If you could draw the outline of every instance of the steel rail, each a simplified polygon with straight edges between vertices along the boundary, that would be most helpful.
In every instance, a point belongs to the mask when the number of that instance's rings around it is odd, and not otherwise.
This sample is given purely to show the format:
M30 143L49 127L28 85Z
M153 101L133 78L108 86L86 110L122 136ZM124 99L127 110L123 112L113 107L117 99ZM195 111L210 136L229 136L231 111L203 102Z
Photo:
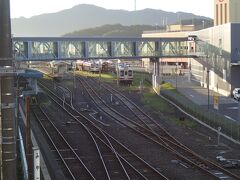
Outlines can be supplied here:
M105 142L98 136L93 132L92 133L103 143L114 151L114 153L116 153L116 155L120 162L121 162L119 158L120 157L125 163L132 168L137 172L139 172L137 173L143 177L141 178L147 179L146 177L141 174L141 172L140 172L133 166L124 158L120 154L119 155L113 147L111 142L110 141L106 136L106 132L102 132L102 130L100 130L107 141L108 143L107 145L106 142ZM114 138L108 134L107 135L117 143L123 148L126 150L126 147L122 144L119 142ZM72 93L69 88L61 86L61 88L65 89L69 92ZM71 108L75 109L72 103L72 95L71 98L70 102ZM136 156L138 156L135 153L128 149L127 150L127 151ZM126 171L124 167L123 166L124 171ZM130 179L129 175L128 178L129 179ZM122 163L121 164L123 167ZM127 172L126 173L127 175Z
M46 113L45 113L41 107L39 107L41 113L45 116L45 121L46 119L49 123L61 138L63 141L60 142L64 142L71 151L81 164L84 168L86 172L87 172L91 179L96 179L89 170L81 159L77 154L73 147L69 144L63 135L54 124L50 119ZM56 144L49 133L50 131L47 130L44 124L46 121L43 123L41 119L34 109L34 108L31 109L34 111L32 111L35 117L38 121L54 147L62 161L70 174L72 178L73 179L77 179L74 175L68 164L65 160L65 159L61 153L61 152L58 148Z
M164 179L168 179L165 176L158 171L145 161L137 155L123 145L122 145L128 152L132 154L140 161L146 166L149 168L155 173L160 177L158 178ZM75 109L71 109L75 112L86 120L87 120L89 124L90 124L95 128L96 128L103 133L109 137L111 137L113 140L114 138L103 130L102 130L93 123L85 116L81 113L79 112L74 108ZM123 161L127 162L130 167L142 177L142 178L147 179L144 175L135 168L123 157L115 150L118 155ZM51 93L56 98L60 99L57 95L45 86L45 89ZM81 124L83 123L77 118L76 117L78 116L72 115L73 119L74 119L80 123ZM57 102L57 101L53 99L59 106L62 106L60 102ZM121 143L120 142L116 140L117 143L121 145ZM71 108L71 105L69 104L66 105ZM88 131L90 131L94 134L95 133L91 130ZM49 98L54 98L52 97L51 97Z
M69 94L70 93L70 108L75 109L74 105L73 104L73 95L71 91L71 90L66 87L64 87L59 85L56 87L59 87L62 91L64 96L63 97L63 101L62 99L63 105L63 106L62 107L67 111L66 107L64 105L68 103L67 102L65 96L66 90ZM116 154L116 152L109 140L106 136L107 135L103 134L104 138L107 140L108 144L110 144L111 147L110 148L111 150L114 154L121 166L127 178L127 179L131 180L130 179L129 175L128 175L126 170L122 164L121 160L119 158L118 154ZM97 137L101 142L102 140L102 139L98 137ZM96 134L92 132L90 133L94 134L95 137L96 135ZM110 176L107 177L110 179ZM107 169L105 165L106 171Z
M82 126L85 130L90 136L91 138L94 143L98 153L99 157L100 158L105 171L106 175L109 180L111 179L109 175L109 173L106 167L106 165L104 161L104 159L102 155L99 147L95 139L87 127L83 124L82 125ZM57 101L52 98L51 99L56 103L67 112L68 112L68 113L71 117L75 118L75 116L70 113L64 105L65 102L66 104L65 99L65 97L62 101L63 105L59 104ZM43 86L45 85L41 84L39 85ZM46 86L45 87L46 89Z
M149 166L150 169L156 173L163 179L167 179L165 176L158 172L155 168L151 167L148 163L139 157L134 153L132 153L133 155L137 157L137 159L138 159L144 163L145 165ZM79 114L77 115L79 115L83 117L85 116L81 115L81 113L77 112L74 108L73 110L77 113ZM131 152L128 148L125 147L126 150L127 148L129 152L131 153ZM90 120L89 122L93 125L94 125ZM102 133L103 132L106 134L106 131L105 133L102 129ZM60 105L61 107L61 103L57 103ZM74 115L73 114L73 118L75 118L76 119ZM54 95L54 94L52 91L51 93ZM67 105L70 107L71 107L69 104ZM108 133L107 135L110 136ZM121 144L120 141L119 144ZM59 98L58 96L57 98ZM97 126L96 128L98 128ZM142 174L141 176L143 176Z
M160 136L165 140L169 140L172 141L172 139L175 143L173 145L177 144L181 146L187 151L188 151L194 155L199 157L199 155L194 152L184 145L179 141L171 135L153 119L139 107L131 100L124 95L122 93L108 85L104 84L102 84L102 88L103 87L110 92L113 92L118 93L114 95L119 98L135 115L137 117L142 120L144 120L147 118L153 123L159 128L155 131L156 133L160 131L159 130L164 132L167 139L164 137ZM236 178L240 178L234 174L226 170L217 164L212 162L208 160L203 160L207 163L220 169L225 173ZM140 114L135 111L138 110L138 111L143 114L140 116L138 115ZM146 117L146 118L142 119L142 115ZM134 109L131 108L133 107ZM178 148L178 146L176 147ZM178 150L180 149L176 149ZM130 104L132 105L129 105Z
M216 171L220 173L224 173L223 172L228 175L237 179L239 178L238 176L232 173L213 163L204 159L204 158L198 155L192 151L185 148L187 147L183 146L182 146L165 138L166 139L160 138L160 140L164 143L160 143L158 140L154 139L148 135L145 134L147 130L147 134L148 132L153 133L150 131L145 129L143 126L142 128L144 131L144 133L141 133L141 132L137 130L125 123L121 121L123 123L127 126L139 132L145 136L145 137L149 138L165 148L169 150L175 154L180 158L184 160L198 168L206 172L210 175L216 178L219 178L219 176L212 172ZM91 89L96 96L97 98L98 96L99 100L94 100L94 96L89 94L91 97L95 102L95 103L99 105L100 101L102 101L102 105L104 105L110 109L114 112L117 112L106 104L97 93L98 92L94 91L92 87L88 85L88 90ZM109 112L109 110L107 110L101 107L101 109L111 116L117 120L116 116L111 115ZM129 119L127 120L131 122L134 124L137 124ZM208 170L210 169L209 164L212 168L212 170ZM181 151L181 153L179 153L179 148ZM185 153L185 155L182 155L182 153ZM165 141L169 142L167 143L167 145ZM82 82L79 78L76 79L80 80ZM154 132L153 135L156 135ZM86 80L85 83L87 84ZM220 168L220 172L219 170Z
M159 177L161 177L161 179L168 179L156 170L156 169L152 167L147 163L139 157L136 157L143 162L143 163L151 168L151 170L158 174ZM74 117L77 117L73 115L73 118L77 119ZM61 105L61 103L57 103L59 104L60 107ZM141 173L140 175L143 177L144 177ZM75 109L72 110L77 111ZM69 105L68 105L69 107L71 106ZM54 94L53 91L52 93ZM79 115L81 115L80 113ZM139 171L138 173L140 173ZM144 179L146 179L145 177Z
M119 99L133 112L135 116L149 128L149 130L154 131L155 133L159 132L159 130L160 128L162 134L160 136L166 135L170 137L171 137L172 140L181 144L178 140L169 134L169 132L162 127L152 118L146 113L137 105L131 100L123 94L109 85L107 84L102 84L102 87L106 89L108 91L114 95ZM149 121L147 122L144 121L148 119L150 120L150 123L152 123L158 127L159 128L158 130L157 132L151 127L148 125ZM140 112L139 113L137 112L136 111L136 110ZM140 115L142 114L143 116Z

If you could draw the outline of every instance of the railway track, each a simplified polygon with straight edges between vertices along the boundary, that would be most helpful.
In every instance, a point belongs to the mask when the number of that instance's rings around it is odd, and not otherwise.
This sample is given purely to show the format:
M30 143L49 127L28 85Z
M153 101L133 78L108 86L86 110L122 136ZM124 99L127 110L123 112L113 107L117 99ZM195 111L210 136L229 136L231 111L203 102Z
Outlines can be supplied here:
M165 130L156 123L152 118L147 115L139 108L127 98L119 93L120 92L115 91L108 87L112 93L114 93L135 115L138 118L139 122L134 121L124 116L108 105L99 95L97 89L95 91L93 87L97 88L95 83L95 86L88 83L87 79L80 78L76 78L80 81L96 105L104 112L116 120L128 127L139 133L150 140L153 141L163 147L167 150L174 154L180 159L193 166L199 169L217 179L240 179L240 177L236 175L216 164L207 160L202 157L198 155L178 141L173 137ZM156 127L149 126L149 123L154 125ZM104 87L103 83L100 85ZM161 133L157 133L158 130Z
M90 171L86 166L82 160L78 155L74 149L69 143L64 136L58 129L51 120L41 107L36 106L32 108L31 109L33 114L41 126L41 127L47 136L58 156L61 162L65 168L69 178L74 179L95 179L93 175ZM80 171L81 173L78 172Z
M48 87L46 85L40 84L40 85L48 94L49 98L53 101L59 106L75 120L80 126L84 126L92 135L101 154L101 158L108 178L102 178L105 179L168 179L164 175L157 170L141 158L136 154L126 147L113 137L105 131L96 126L90 119L78 111L76 109L71 103L66 102L66 98L62 98L54 92ZM69 91L70 90L63 90L63 86L62 93Z

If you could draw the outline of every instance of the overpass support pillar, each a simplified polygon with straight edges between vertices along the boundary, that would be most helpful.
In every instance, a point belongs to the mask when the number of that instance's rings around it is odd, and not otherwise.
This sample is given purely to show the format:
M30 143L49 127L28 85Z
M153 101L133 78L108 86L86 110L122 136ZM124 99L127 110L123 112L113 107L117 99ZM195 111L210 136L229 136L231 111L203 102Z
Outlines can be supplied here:
M153 63L153 67L152 82L153 88L155 91L155 92L159 94L160 92L161 77L160 76L160 67L159 58L152 58L154 59L150 59L150 63L151 62Z
M188 67L189 71L188 76L188 81L191 82L191 72L192 74L191 69L191 60L192 59L188 58Z
M28 82L33 92L31 93L35 94L38 94L38 90L37 79L35 78L30 78L29 77Z

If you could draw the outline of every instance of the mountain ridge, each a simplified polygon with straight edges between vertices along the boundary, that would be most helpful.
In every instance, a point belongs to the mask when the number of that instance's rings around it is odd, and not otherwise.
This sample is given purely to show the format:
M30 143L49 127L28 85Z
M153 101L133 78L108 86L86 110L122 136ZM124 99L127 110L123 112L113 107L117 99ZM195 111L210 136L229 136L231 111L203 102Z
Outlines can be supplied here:
M121 24L125 26L138 25L156 25L154 24L162 25L164 21L168 20L168 24L172 24L179 20L179 16L182 19L200 18L210 20L210 18L202 16L198 16L191 13L180 12L174 13L161 10L147 8L142 10L135 11L119 10L110 10L100 7L94 5L84 4L80 4L68 9L67 9L54 13L47 13L26 18L22 17L12 19L12 31L15 37L16 36L60 36L67 33L84 29L91 28L108 24Z

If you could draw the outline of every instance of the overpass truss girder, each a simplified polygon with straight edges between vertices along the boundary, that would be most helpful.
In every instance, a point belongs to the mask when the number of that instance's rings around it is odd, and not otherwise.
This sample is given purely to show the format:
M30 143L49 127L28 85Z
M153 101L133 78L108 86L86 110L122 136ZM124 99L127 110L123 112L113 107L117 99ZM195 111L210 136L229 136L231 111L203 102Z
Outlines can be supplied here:
M103 38L105 37L99 38L67 38L63 37L55 38L23 38L17 37L13 39L14 55L16 60L25 61L32 61L36 60L40 61L63 60L90 59L103 59L130 58L167 57L177 57L188 56L187 43L187 38Z

